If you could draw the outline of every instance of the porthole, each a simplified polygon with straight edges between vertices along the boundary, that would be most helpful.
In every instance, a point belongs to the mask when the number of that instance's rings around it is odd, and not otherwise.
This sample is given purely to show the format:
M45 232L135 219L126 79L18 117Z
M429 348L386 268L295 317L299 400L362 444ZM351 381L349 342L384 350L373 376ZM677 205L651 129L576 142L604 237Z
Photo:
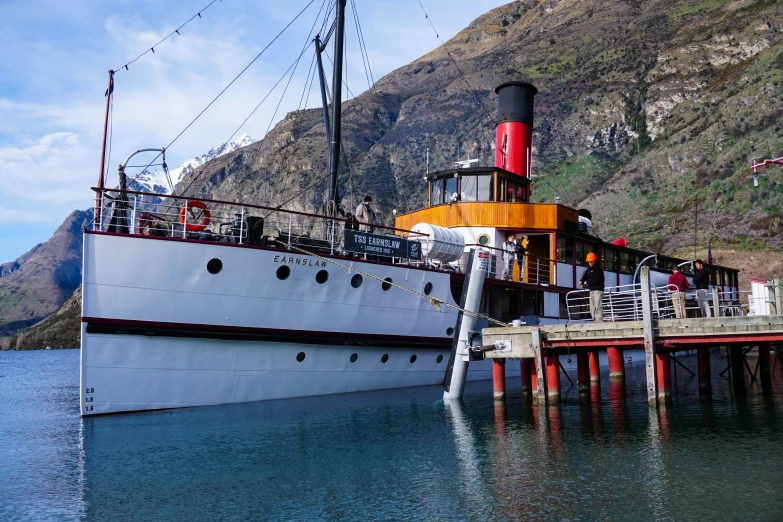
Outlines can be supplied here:
M299 352L296 357L296 359L298 362L302 362L304 361L306 356L305 352Z
M436 363L440 364L443 360L443 354L439 355L438 356L436 359Z
M354 288L358 288L362 285L363 281L363 277L359 274L355 274L351 279L351 286Z
M221 272L222 268L223 268L223 264L221 260L216 258L214 258L209 260L206 266L207 271L211 274L215 275Z
M451 336L454 334L454 328L452 327L448 327L446 331L446 335Z
M486 234L481 234L477 239L478 244L485 246L489 245L490 241L490 237Z
M388 354L383 354L381 358L381 362L385 364L389 359L389 358Z
M350 357L350 361L351 363L355 363L358 359L358 355L357 353L353 353Z
M316 275L315 279L318 284L323 284L327 282L329 277L328 271L324 270L320 270Z
M410 363L413 364L417 360L417 356L418 355L414 354L410 357Z
M289 266L285 265L281 265L277 270L276 274L278 279L281 280L286 280L290 275L291 271Z
M432 283L428 282L427 282L424 287L424 294L428 296L431 294L433 287Z
M386 277L388 278L385 278L383 283L382 284L382 290L387 291L391 288L392 280L393 279Z

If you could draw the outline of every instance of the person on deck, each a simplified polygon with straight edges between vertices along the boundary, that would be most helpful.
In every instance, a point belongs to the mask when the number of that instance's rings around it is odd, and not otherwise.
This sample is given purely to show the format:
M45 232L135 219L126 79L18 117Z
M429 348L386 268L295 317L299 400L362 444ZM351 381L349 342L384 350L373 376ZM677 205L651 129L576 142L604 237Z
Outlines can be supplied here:
M689 284L685 276L680 272L678 267L674 266L672 275L668 278L668 285L676 287L672 292L672 301L676 318L685 318L685 290L688 288Z
M696 268L693 281L697 289L696 301L703 317L712 317L708 295L709 289L709 272L701 259L697 259L694 263Z
M515 248L515 252L517 264L519 268L519 280L524 283L524 275L525 257L527 253L527 247L526 249L527 240L527 236L523 236L522 240L514 238Z
M370 206L372 199L369 195L364 198L363 202L358 205L355 214L356 218L360 224L358 230L372 233L374 230L374 226L376 223L376 216Z
M509 234L506 241L502 244L502 258L504 262L504 270L502 278L504 280L510 280L512 276L513 265L516 254L516 246L514 234Z
M603 318L602 309L602 304L605 280L603 270L597 263L597 257L595 253L590 252L585 256L589 266L585 271L579 283L581 287L587 287L589 291L589 298L590 312L594 322L601 322Z

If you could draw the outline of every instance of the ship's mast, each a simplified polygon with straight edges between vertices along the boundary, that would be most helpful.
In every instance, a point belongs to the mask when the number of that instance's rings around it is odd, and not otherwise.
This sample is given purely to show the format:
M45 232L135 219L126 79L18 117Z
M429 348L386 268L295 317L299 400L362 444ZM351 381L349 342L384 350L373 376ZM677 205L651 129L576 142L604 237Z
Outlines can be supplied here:
M114 70L108 70L109 76L108 85L106 93L106 106L103 133L101 161L97 188L100 190L96 193L94 223L95 229L99 229L100 225L102 209L101 203L103 194L102 190L104 187L107 138L107 134L109 118L109 113L111 106L111 98L113 94L113 80Z
M332 103L331 138L330 148L329 197L330 213L336 216L339 203L339 198L337 182L337 176L339 169L339 165L341 130L341 103L344 36L344 27L346 0L336 0L336 27L334 55L333 87L332 91L333 97Z

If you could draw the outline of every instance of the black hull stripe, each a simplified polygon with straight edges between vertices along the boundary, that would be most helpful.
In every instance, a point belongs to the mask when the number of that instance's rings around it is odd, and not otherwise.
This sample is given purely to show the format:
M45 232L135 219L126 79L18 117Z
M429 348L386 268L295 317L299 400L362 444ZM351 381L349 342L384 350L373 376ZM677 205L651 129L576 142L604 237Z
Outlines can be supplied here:
M190 338L287 343L301 343L321 345L346 346L388 347L448 350L452 342L451 338L437 338L389 335L360 334L344 332L328 332L240 327L234 327L218 325L188 324L82 317L82 322L87 323L86 330L88 334L132 335L166 337Z

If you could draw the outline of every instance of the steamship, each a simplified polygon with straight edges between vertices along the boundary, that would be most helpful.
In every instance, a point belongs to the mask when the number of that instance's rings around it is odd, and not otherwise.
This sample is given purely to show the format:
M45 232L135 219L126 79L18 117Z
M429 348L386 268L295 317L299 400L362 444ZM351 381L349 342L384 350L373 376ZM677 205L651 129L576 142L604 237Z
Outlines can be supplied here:
M141 192L97 187L96 220L84 233L80 392L81 414L88 415L243 402L438 384L443 382L456 343L455 332L468 252L483 247L490 256L479 313L507 324L518 319L529 325L568 322L566 295L575 290L586 265L585 254L595 251L605 269L607 286L632 285L634 268L650 255L622 244L607 243L591 233L590 218L574 208L555 203L531 203L530 187L535 86L514 80L498 86L495 166L458 168L427 174L428 206L396 217L394 225L365 232L353 229L351 222L331 215L316 215L255 205L171 196L163 206L152 210L135 206ZM737 271L712 266L713 286L726 291L737 287ZM523 260L513 260L503 253L503 244L510 235L526 241L527 253ZM492 378L490 361L470 362L468 380ZM331 143L339 143L340 89L334 89ZM659 256L654 271L663 279L680 260ZM340 88L341 34L336 31L334 85ZM338 148L332 146L330 171L337 172ZM338 1L338 24L342 23L344 0Z

